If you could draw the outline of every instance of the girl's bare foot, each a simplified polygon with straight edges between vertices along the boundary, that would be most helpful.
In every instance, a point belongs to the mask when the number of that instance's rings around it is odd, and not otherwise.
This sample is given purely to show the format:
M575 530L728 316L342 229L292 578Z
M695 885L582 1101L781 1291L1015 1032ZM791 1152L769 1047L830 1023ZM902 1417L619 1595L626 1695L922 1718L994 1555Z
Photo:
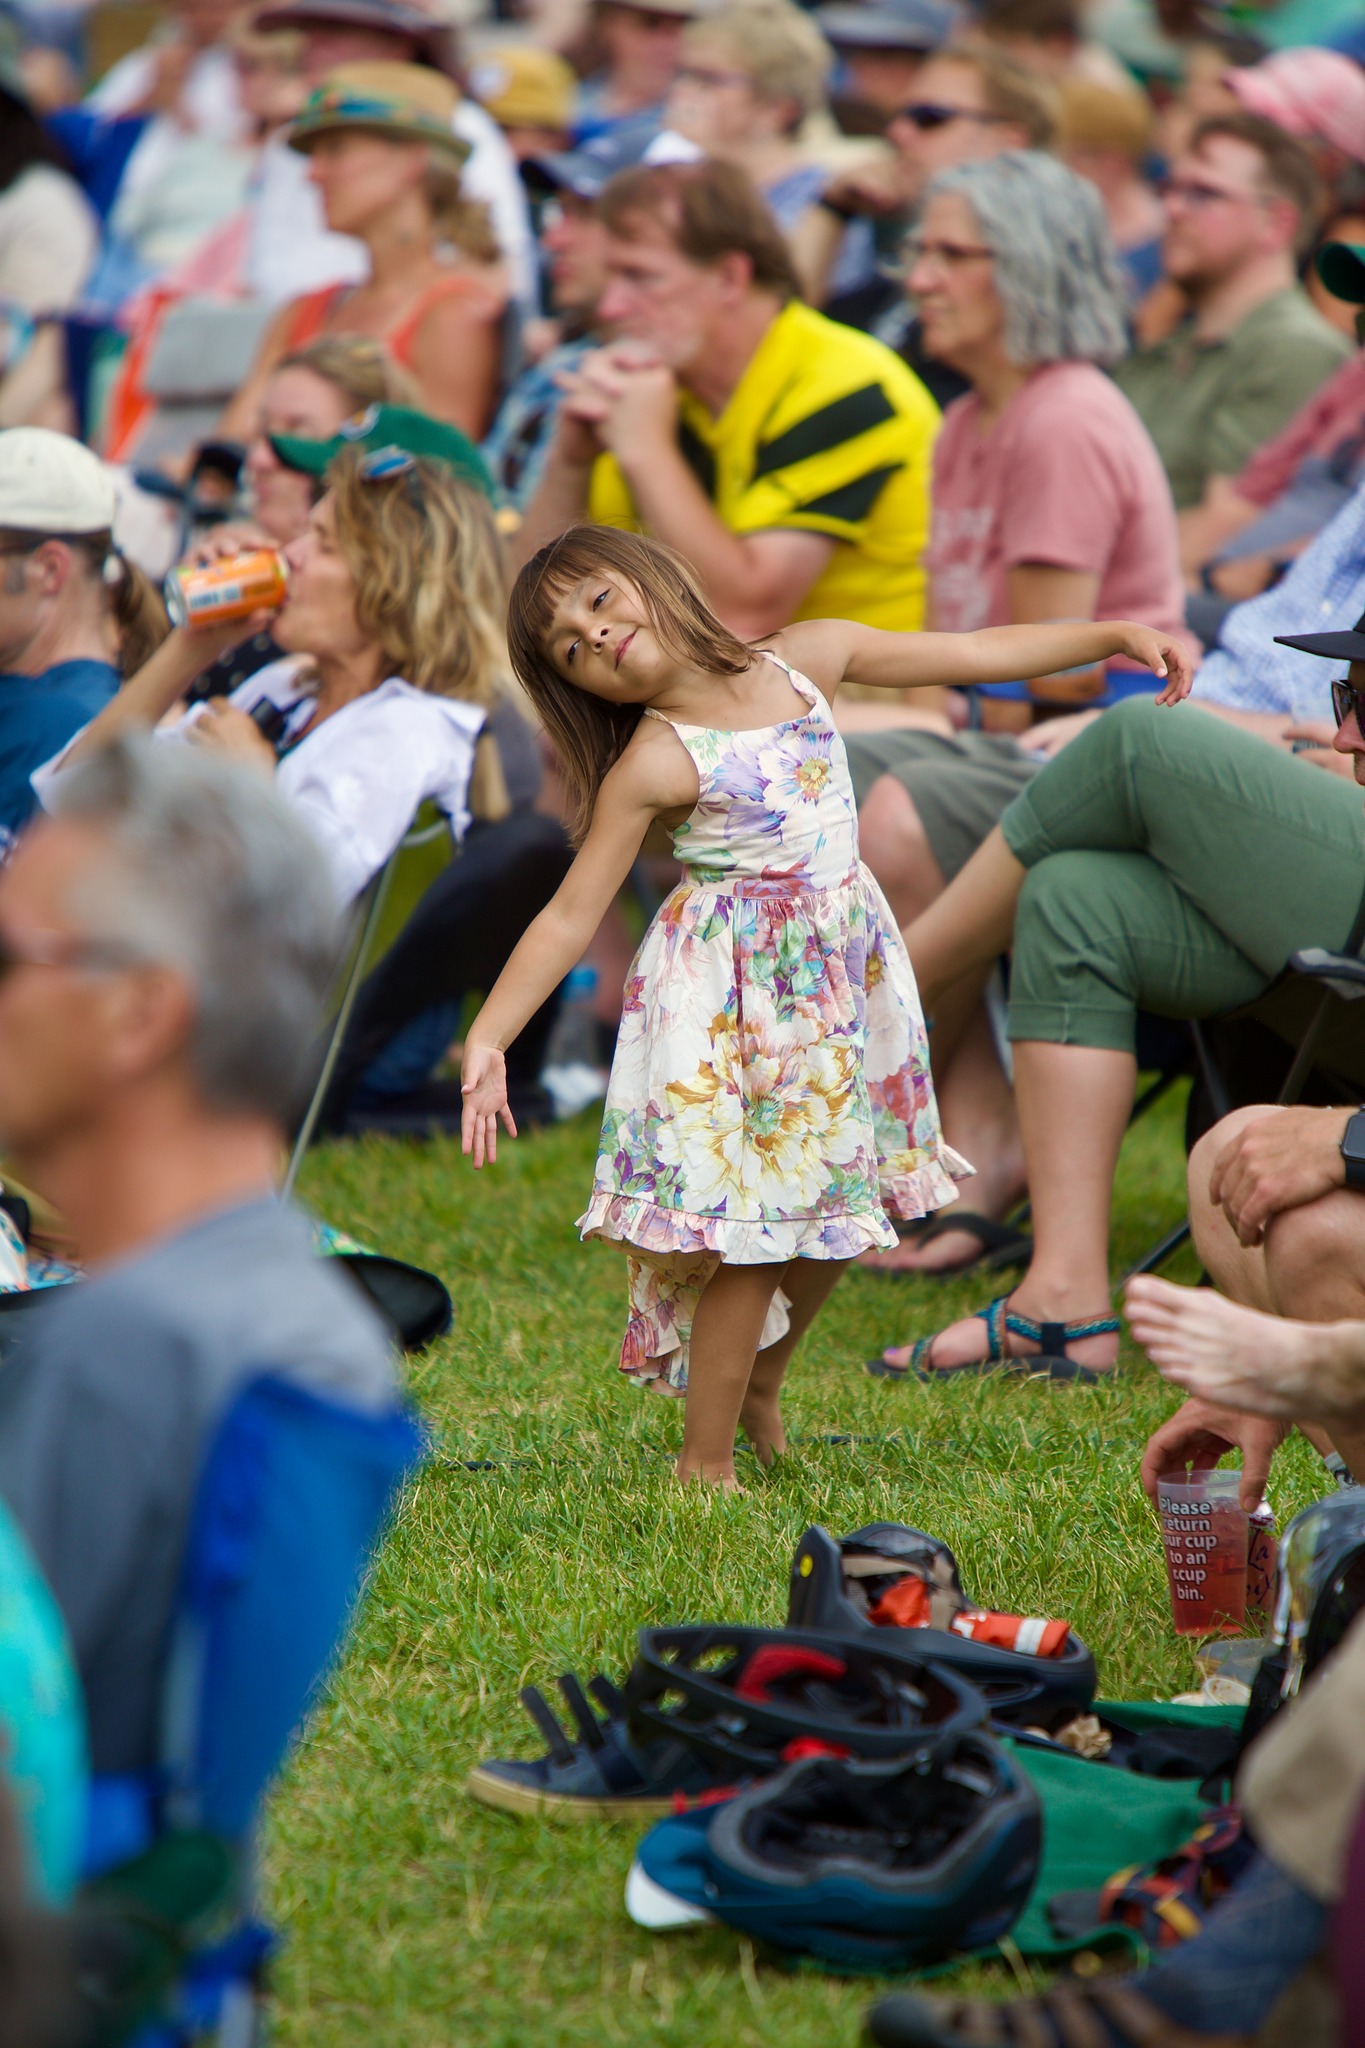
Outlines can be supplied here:
M727 1461L694 1460L681 1455L673 1474L675 1483L685 1485L697 1483L714 1486L722 1491L737 1494L744 1492L734 1468L733 1456Z
M1308 1324L1278 1317L1232 1302L1208 1288L1185 1288L1147 1275L1130 1280L1126 1296L1127 1315L1136 1339L1165 1377L1200 1397L1232 1409L1287 1420L1330 1419L1358 1415L1365 1406L1365 1329L1354 1323Z
M753 1448L761 1465L771 1467L775 1459L785 1453L787 1444L778 1398L774 1395L756 1394L751 1387L741 1408L740 1426Z

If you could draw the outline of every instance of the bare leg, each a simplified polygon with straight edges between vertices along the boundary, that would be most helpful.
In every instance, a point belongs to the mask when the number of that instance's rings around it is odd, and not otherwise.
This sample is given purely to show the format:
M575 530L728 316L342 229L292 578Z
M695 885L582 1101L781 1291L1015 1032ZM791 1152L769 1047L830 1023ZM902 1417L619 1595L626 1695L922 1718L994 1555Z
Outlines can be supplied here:
M1365 1320L1365 1256L1360 1248L1360 1197L1344 1190L1275 1217L1260 1245L1243 1246L1222 1210L1211 1202L1208 1191L1215 1160L1242 1128L1276 1112L1264 1104L1233 1113L1201 1138L1191 1153L1189 1165L1190 1214L1194 1244L1215 1286L1234 1303L1307 1324ZM1323 1430L1299 1418L1304 1433L1321 1453L1334 1446L1354 1474L1365 1478L1365 1419L1338 1415Z
M935 1004L930 1044L935 1087L945 1139L979 1169L968 1198L972 1209L990 1216L1001 1216L1024 1191L1024 1171L1012 1093L1000 1064L981 995L989 964L940 992ZM945 892L946 883L914 801L897 778L885 774L873 784L859 814L860 847L899 924L908 926ZM880 1271L940 1271L970 1258L979 1245L968 1233L947 1232L922 1249L909 1240L888 1251L865 1253L859 1263Z
M996 826L943 893L904 933L923 1001L932 1010L943 992L964 976L984 970L1011 946L1017 903L1027 871L1009 850L1000 828Z
M1189 1156L1187 1172L1190 1223L1193 1245L1215 1287L1234 1301L1271 1313L1275 1306L1267 1273L1265 1245L1244 1246L1221 1208L1211 1201L1209 1193L1213 1169L1220 1154L1245 1126L1261 1119L1267 1112L1262 1108L1238 1111L1220 1121L1197 1141Z
M977 1168L976 1177L962 1186L962 1206L988 1217L1001 1218L1026 1192L1027 1180L1013 1091L1002 1069L984 1005L975 1003L957 1045L943 1059L937 1022L930 1041L935 1090L945 1139ZM939 1271L956 1266L980 1251L979 1240L965 1231L947 1229L922 1246L909 1237L890 1250L865 1253L858 1263L880 1271Z
M757 1352L739 1415L739 1425L752 1444L762 1465L768 1466L787 1449L780 1409L780 1390L792 1355L849 1262L798 1258L790 1261L779 1284L790 1302L790 1323L787 1333L775 1343Z
M1011 1298L1011 1307L1030 1318L1053 1321L1086 1320L1109 1313L1108 1234L1113 1178L1132 1100L1136 1069L1133 1055L1113 1050L1030 1041L1015 1045L1016 1098L1033 1208L1035 1251L1029 1270ZM985 1357L985 1327L979 1318L969 1318L952 1325L935 1342L930 1364L942 1367ZM1117 1362L1118 1336L1108 1335L1079 1340L1069 1348L1078 1363L1105 1370ZM909 1346L885 1353L892 1365L908 1365ZM1025 1355L1030 1346L1011 1338L1010 1351Z
M922 914L941 894L947 885L917 808L903 784L887 773L873 783L858 813L859 852L880 886L899 925L906 925Z
M738 1485L734 1465L735 1436L769 1307L787 1269L782 1265L721 1265L702 1291L691 1329L683 1446L676 1471L679 1480L701 1479L733 1489Z

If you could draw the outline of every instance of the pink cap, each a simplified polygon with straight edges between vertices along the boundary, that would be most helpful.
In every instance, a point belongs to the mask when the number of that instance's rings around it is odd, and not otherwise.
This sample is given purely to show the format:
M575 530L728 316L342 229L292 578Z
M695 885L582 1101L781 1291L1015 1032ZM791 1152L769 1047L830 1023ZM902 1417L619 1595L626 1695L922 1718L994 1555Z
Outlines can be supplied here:
M1365 69L1342 53L1314 47L1295 47L1275 52L1253 67L1232 69L1223 74L1223 83L1248 110L1263 115L1292 136L1326 141L1356 162L1365 163Z

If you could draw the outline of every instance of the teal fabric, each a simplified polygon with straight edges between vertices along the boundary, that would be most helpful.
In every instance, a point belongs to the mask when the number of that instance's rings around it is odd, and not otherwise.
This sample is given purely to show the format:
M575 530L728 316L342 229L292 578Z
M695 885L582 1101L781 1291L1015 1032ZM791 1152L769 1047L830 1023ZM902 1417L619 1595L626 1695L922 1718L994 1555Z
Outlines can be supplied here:
M1043 1852L1039 1875L1023 1915L1011 1931L1010 1940L1025 1956L1060 1957L1082 1948L1110 1943L1133 1948L1133 1939L1123 1930L1105 1929L1098 1941L1059 1940L1048 1923L1047 1903L1060 1892L1097 1890L1118 1871L1169 1856L1189 1838L1208 1810L1193 1780L1157 1779L1107 1767L1063 1751L1009 1743L1040 1797L1044 1814ZM1095 1703L1099 1716L1133 1731L1156 1726L1237 1727L1243 1708L1177 1706L1157 1702Z
M29 1886L34 1897L54 1906L67 1901L76 1884L84 1832L88 1782L84 1714L78 1678L60 1615L7 1509L0 1503L0 1735L5 1783L16 1805L27 1852Z

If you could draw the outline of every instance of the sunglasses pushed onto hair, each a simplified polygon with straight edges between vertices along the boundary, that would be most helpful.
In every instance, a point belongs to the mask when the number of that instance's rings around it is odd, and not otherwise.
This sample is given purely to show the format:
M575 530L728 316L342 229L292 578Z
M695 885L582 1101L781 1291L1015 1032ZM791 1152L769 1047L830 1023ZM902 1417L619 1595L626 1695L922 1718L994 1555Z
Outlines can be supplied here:
M364 454L358 469L360 481L367 484L388 482L401 477L418 512L425 513L425 500L422 488L418 460L412 453L395 445L388 445Z

